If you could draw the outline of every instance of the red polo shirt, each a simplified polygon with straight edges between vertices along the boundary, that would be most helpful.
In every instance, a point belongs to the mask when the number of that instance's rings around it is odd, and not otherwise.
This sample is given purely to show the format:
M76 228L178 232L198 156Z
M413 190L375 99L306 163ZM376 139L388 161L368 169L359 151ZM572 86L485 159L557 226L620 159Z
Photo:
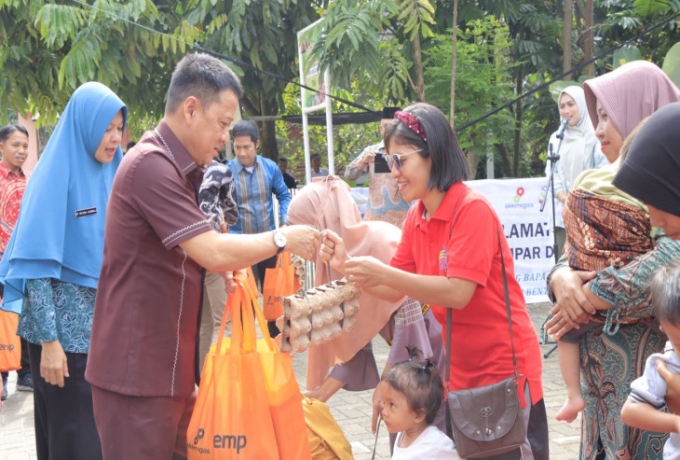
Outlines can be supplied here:
M494 383L513 375L512 355L504 294L498 236L501 226L495 211L483 196L460 181L448 190L441 204L429 221L423 218L425 209L422 201L411 208L404 224L402 237L396 253L391 262L392 266L409 272L427 275L438 275L476 282L477 287L469 304L461 310L453 309L451 339L451 390L466 389ZM519 371L528 379L533 404L543 397L541 383L542 363L537 335L528 313L521 289L515 278L513 259L505 237L501 237L511 305L514 341ZM433 305L432 310L443 328L444 339L446 339L446 308Z
M124 158L115 177L107 211L103 262L96 300L86 378L93 385L117 393L136 396L185 396L194 392L196 344L203 273L202 267L181 250L180 243L202 233L214 231L197 204L197 191L202 178L202 171L166 124L161 122L155 131L147 132L140 141ZM161 137L166 141L170 151L164 146Z
M18 173L12 172L10 168L0 160L0 259L5 251L13 230L17 222L22 198L26 188L28 178L21 169Z

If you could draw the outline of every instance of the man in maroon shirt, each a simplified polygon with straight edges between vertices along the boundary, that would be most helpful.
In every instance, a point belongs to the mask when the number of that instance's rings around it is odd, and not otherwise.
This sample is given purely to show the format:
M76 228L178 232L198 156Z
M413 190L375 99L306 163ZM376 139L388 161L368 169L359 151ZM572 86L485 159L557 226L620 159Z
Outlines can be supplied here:
M194 405L197 376L197 341L204 269L211 271L230 271L244 268L286 250L310 260L315 253L320 239L318 231L308 226L290 226L271 232L249 235L219 234L213 230L196 201L204 167L222 150L229 139L229 127L234 120L242 90L240 83L231 70L220 61L205 54L189 54L182 59L174 71L168 92L164 118L154 131L147 132L125 156L115 177L108 206L103 264L99 282L86 376L92 386L95 417L105 460L179 459L187 456L186 431Z

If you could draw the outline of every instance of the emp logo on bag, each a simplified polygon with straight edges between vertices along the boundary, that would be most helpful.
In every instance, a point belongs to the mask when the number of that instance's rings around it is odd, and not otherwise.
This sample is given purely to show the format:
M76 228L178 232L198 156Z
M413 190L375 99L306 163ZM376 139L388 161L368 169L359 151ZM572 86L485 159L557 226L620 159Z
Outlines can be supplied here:
M219 434L215 434L213 438L213 449L235 449L238 455L239 451L246 447L247 439L245 435L232 435L228 434L224 435ZM193 450L205 451L205 453L209 453L210 451L206 449L202 449L195 447L204 436L205 434L204 429L199 429L192 445L188 446Z

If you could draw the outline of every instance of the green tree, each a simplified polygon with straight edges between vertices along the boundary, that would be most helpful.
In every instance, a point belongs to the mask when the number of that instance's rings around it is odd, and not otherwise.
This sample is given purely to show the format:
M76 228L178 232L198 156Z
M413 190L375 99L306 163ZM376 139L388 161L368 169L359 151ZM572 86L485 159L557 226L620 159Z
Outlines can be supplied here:
M618 45L631 38L636 36L646 29L680 12L680 0L602 0L595 12L596 33L600 38L596 51L598 53ZM664 27L651 31L632 43L630 48L617 55L627 61L636 58L648 59L660 65L663 61L666 54L674 44L680 41L680 22L677 18ZM597 62L596 67L601 71L607 71L621 64L618 58L615 63L611 56Z
M188 14L187 21L195 25L206 24L207 35L204 44L205 48L218 50L262 70L277 74L288 80L296 79L299 72L297 61L297 32L319 18L317 8L323 6L322 3L294 0L227 0L219 3L214 0L189 0L187 7ZM278 115L284 106L283 97L287 82L246 67L236 71L241 72L245 95L241 102L247 114L253 116ZM274 159L278 158L278 147L276 141L276 131L274 121L260 123L261 150L265 156Z
M75 88L87 81L96 80L108 85L128 104L132 114L141 118L158 118L163 114L164 97L174 64L187 49L183 42L191 43L202 33L182 20L175 9L161 1L154 3L150 0L133 0L125 3L109 0L96 0L90 8L72 2L31 0L0 0L0 74L0 110L4 116L8 107L17 112L39 114L39 124L54 122ZM113 17L108 12L129 21L135 21L151 28L163 30L182 41L178 42Z
M377 93L385 95L385 100L401 104L413 99L425 100L422 58L422 40L432 36L431 27L434 23L434 8L428 0L338 0L331 3L324 15L326 31L325 37L314 48L313 53L319 60L322 71L329 67L334 85L349 88L354 77Z
M498 100L509 99L513 96L513 85L511 54L512 48L508 26L493 16L488 16L481 19L468 21L466 28L458 30L457 53L456 103L455 126L459 127L487 113ZM512 161L508 146L512 137L514 120L510 111L506 110L494 115L481 122L471 126L459 134L458 139L470 162L474 173L480 157L484 157L489 150L495 151L506 172L511 170ZM427 91L431 95L429 102L440 107L450 106L449 89L451 79L452 43L449 34L435 35L434 41L428 52L425 75L428 82Z

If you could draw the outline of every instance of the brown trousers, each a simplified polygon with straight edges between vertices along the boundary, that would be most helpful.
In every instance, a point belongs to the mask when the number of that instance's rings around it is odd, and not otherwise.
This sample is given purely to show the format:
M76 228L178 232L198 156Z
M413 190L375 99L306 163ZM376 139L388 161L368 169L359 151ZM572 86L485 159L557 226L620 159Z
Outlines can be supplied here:
M95 420L101 441L104 460L178 460L187 458L187 430L196 399L195 391L190 396L168 397L138 397L114 393L92 385Z

